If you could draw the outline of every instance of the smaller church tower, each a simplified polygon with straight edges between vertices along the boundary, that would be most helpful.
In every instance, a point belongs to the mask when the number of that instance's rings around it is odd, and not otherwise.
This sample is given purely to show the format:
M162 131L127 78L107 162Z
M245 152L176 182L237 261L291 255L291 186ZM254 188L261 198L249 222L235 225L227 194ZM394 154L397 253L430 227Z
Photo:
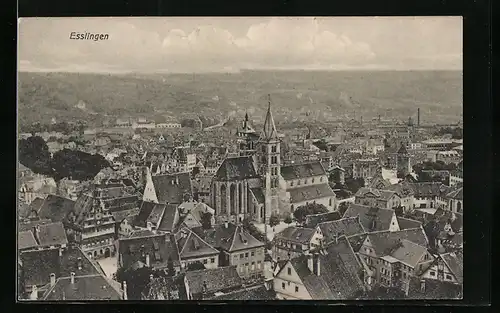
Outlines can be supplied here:
M397 153L396 158L396 168L398 177L401 178L405 177L411 172L410 157L410 156L404 144L405 143L401 143L401 146Z
M269 94L268 103L268 107L262 132L258 142L257 153L257 161L259 172L263 181L265 193L265 209L266 221L272 212L278 212L279 208L279 178L281 174L280 142L271 110L271 102Z

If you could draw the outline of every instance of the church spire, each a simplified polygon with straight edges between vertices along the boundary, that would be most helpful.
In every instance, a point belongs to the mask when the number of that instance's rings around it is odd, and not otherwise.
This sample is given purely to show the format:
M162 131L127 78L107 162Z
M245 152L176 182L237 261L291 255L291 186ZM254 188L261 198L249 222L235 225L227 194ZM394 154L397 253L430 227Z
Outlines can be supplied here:
M264 126L262 134L261 139L268 141L274 140L277 139L277 133L275 124L271 111L271 98L269 93L268 98L268 107L265 119Z

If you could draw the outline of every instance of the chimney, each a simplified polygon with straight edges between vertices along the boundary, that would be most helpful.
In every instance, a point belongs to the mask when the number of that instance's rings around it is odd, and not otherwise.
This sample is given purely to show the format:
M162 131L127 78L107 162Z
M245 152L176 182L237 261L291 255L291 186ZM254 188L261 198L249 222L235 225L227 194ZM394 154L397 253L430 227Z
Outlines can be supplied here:
M226 228L228 228L228 223L229 225L228 221L225 221L224 224L224 228L228 229Z
M37 287L38 286L34 285L33 284L32 289L30 296L30 300L38 300L38 292Z
M62 257L62 249L60 246L59 251L59 257Z
M123 281L123 300L128 300L127 287L127 282L125 281Z
M313 256L314 255L311 254L307 255L308 268L313 274L314 272L314 263Z
M147 229L150 231L152 231L152 223L151 222L147 222Z
M73 272L71 272L70 276L70 280L72 285L75 284L75 273Z
M420 283L420 288L421 292L425 292L425 280L421 280Z
M51 287L55 285L56 281L56 277L54 273L51 273L50 276L50 285Z
M79 257L77 259L77 266L78 270L82 270L82 259L83 258Z
M150 255L148 254L146 254L145 259L146 266L149 267L150 265Z

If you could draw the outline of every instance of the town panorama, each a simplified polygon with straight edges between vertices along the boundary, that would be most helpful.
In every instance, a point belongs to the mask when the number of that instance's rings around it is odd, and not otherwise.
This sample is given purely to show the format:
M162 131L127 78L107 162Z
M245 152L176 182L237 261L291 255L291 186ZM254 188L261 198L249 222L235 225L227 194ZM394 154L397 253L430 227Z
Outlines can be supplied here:
M463 135L461 92L461 69L421 69L401 69L380 56L396 50L409 65L408 49L377 46L377 41L361 43L353 29L380 28L380 42L391 29L406 28L418 37L420 27L409 19L353 19L324 20L263 18L234 20L213 18L208 28L193 18L161 32L159 19L88 20L71 18L55 20L23 19L20 24L18 119L17 294L19 301L144 300L347 300L462 299L463 293ZM379 63L389 68L335 69L321 65L333 58L354 64ZM447 18L422 19L427 28L456 29ZM245 68L240 64L257 64L250 50L259 52L264 65ZM310 39L318 51L311 53L301 44ZM304 65L301 53L316 60L313 67ZM47 37L36 46L36 33L43 28ZM280 41L286 29L298 25L286 41ZM70 33L90 32L75 43ZM129 32L143 32L140 44ZM120 53L104 55L116 45ZM171 70L151 70L167 64ZM137 64L144 64L144 72L136 69ZM155 47L165 55L156 57ZM115 71L121 66L132 70ZM80 63L69 64L72 57Z

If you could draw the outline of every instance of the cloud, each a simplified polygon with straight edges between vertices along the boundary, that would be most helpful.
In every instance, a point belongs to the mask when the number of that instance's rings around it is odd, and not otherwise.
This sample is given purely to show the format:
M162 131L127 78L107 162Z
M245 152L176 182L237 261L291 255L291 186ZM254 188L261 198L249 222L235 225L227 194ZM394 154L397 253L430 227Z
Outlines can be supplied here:
M370 24L367 19L362 20L364 24L352 28L353 21L359 24L361 20L313 18L264 18L246 21L240 28L236 19L232 25L217 19L205 19L202 26L199 19L192 19L189 25L169 20L170 25L146 21L152 26L144 27L146 20L138 18L119 19L115 18L61 18L41 19L22 19L19 28L19 58L25 61L19 64L21 70L30 70L34 68L53 69L140 71L148 72L155 71L193 72L200 71L236 71L242 68L296 68L335 69L369 67L400 67L414 62L419 69L421 63L454 65L461 64L461 54L453 55L447 52L440 55L429 48L438 45L426 42L421 51L414 48L401 48L393 55L387 38L397 39L398 43L391 44L395 47L405 46L403 42L413 40L407 35L385 36L390 30L389 26L405 25L413 21L395 23L385 20ZM109 40L103 41L69 40L70 31L109 34ZM412 26L415 30L415 38L419 38L417 30L429 35L429 25L425 28ZM380 30L373 30L369 25L380 25Z

